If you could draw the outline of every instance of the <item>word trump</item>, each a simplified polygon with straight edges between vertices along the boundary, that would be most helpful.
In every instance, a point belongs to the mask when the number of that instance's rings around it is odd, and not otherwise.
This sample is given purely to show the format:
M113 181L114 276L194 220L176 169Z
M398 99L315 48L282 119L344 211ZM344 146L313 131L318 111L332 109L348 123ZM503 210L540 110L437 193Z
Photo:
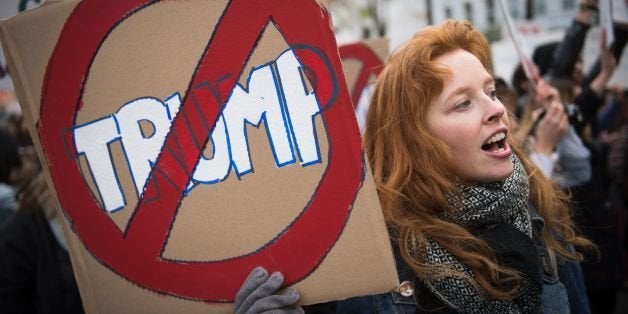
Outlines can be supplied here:
M312 90L307 87L301 66L292 50L287 50L274 61L255 68L249 74L247 88L236 85L217 120L208 140L212 142L213 152L211 159L201 155L186 192L198 184L212 184L225 180L232 168L238 177L253 172L246 129L248 125L259 127L264 121L275 164L279 167L295 163L298 155L301 166L316 164L321 161L313 118L320 113L320 107ZM149 179L152 168L162 148L173 121L181 106L181 96L176 92L164 101L150 97L139 98L125 104L115 113L84 124L75 126L73 130L77 155L84 157L104 207L110 213L125 207L125 198L112 160L110 144L120 141L138 197L142 195L144 187Z

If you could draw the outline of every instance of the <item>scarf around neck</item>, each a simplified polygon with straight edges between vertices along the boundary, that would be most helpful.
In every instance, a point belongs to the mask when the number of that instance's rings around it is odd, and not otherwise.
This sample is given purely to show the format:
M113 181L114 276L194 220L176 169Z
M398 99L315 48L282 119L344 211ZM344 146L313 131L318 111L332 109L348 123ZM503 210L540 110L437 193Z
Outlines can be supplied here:
M458 184L462 195L462 204L453 193L447 197L453 211L444 212L443 218L447 220L472 229L481 229L490 228L502 223L509 223L532 238L532 229L527 210L529 195L529 184L527 175L519 158L513 153L511 158L513 163L513 172L509 177L503 180L491 183L478 185L470 185Z
M501 230L492 234L486 242L496 251L506 251L505 255L519 260L524 259L523 275L517 295L513 300L500 300L488 298L464 277L445 275L425 283L429 290L452 309L467 313L526 313L535 312L539 305L540 285L528 277L535 277L534 271L538 268L534 243L532 239L532 229L527 209L529 194L529 184L527 175L519 158L512 153L513 171L509 177L501 181L479 185L470 185L458 184L462 195L462 200L451 194L448 200L453 210L442 214L442 219L461 225L478 237L485 239L478 234L488 230ZM418 260L422 260L428 265L435 265L433 275L440 273L441 266L446 266L470 278L474 277L472 269L461 262L432 238L428 237L427 243L420 247L425 248ZM494 247L496 242L499 249Z

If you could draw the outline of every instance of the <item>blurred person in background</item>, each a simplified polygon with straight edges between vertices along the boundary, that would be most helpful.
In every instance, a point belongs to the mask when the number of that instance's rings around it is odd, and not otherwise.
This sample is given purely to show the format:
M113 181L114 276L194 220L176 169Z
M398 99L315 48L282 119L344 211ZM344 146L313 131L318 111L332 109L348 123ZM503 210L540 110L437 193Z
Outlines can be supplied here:
M599 136L598 113L604 103L606 87L614 71L625 46L628 36L625 26L615 24L613 30L615 38L614 45L609 49L606 44L606 34L602 32L600 43L600 55L594 66L584 76L581 54L586 36L597 8L597 1L583 1L572 23L561 42L544 45L535 50L533 58L539 69L540 74L544 76L548 82L560 91L561 101L564 105L573 104L565 110L570 122L566 132L550 151L554 158L553 175L559 184L571 195L574 219L584 234L599 246L601 254L598 260L582 264L588 293L593 313L612 313L616 302L616 296L623 283L623 255L618 223L620 212L609 206L609 190L610 178L607 170L608 146ZM542 115L537 112L533 114L535 107L525 108L524 120L533 121L527 125L541 125L545 119L536 122ZM555 111L545 110L545 116L550 114L556 117L555 135L559 134L563 124L556 121L565 121L564 114L556 107ZM579 178L561 183L561 177L555 175L557 170L567 174L567 178ZM563 160L559 155L565 155L565 150L571 156L570 160ZM564 142L570 142L569 149L564 149ZM545 155L545 159L548 165L551 159ZM549 135L548 139L556 138Z
M82 305L72 268L65 239L62 232L54 199L45 181L39 161L33 147L23 149L21 168L13 174L17 181L17 212L0 230L0 313L83 313Z
M558 90L540 79L535 88L535 92L525 108L520 124L518 139L523 140L522 144L526 152L546 177L552 179L562 188L568 188L586 183L591 179L590 152L584 145L570 122L563 103L560 97Z
M12 216L15 211L17 206L15 189L11 181L11 175L14 170L19 167L21 163L17 143L13 137L8 133L0 129L0 227Z

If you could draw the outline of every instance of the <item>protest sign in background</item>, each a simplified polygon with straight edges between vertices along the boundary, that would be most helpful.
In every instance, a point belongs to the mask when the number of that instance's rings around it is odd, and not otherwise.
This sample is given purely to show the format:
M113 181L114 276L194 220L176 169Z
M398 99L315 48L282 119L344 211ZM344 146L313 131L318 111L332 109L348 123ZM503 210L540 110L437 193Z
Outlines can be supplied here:
M361 131L364 132L366 117L367 113L373 86L377 77L383 68L383 65L389 53L387 38L379 38L364 41L344 44L339 47L339 50L350 94L355 108L357 120Z

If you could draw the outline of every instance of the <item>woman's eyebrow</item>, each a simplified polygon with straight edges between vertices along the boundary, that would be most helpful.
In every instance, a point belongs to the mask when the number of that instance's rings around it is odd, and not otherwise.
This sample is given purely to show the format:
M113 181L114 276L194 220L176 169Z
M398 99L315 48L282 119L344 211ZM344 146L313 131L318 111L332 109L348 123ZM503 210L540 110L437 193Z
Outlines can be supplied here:
M454 90L446 97L445 102L449 102L451 99L452 98L462 94L468 93L472 88L468 86L462 86Z

